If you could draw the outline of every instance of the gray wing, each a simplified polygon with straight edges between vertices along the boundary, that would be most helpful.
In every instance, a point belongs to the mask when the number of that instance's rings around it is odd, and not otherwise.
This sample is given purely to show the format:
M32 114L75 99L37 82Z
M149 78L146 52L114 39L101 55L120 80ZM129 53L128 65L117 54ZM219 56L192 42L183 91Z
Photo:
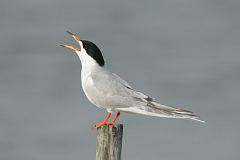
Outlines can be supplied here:
M132 89L132 87L124 80L119 76L117 74L113 73L111 73L113 78L114 78L120 83L126 87L130 89Z
M194 115L193 112L175 107L164 105L159 103L153 98L149 96L135 90L125 81L117 75L109 72L104 73L106 74L96 74L92 76L94 83L95 87L104 95L107 100L105 98L105 102L108 101L109 106L111 106L116 109L122 111L130 112L154 116L172 118L186 118L196 120L202 122L204 122L198 119L198 116Z
M117 75L106 70L104 70L103 73L92 73L91 76L92 79L95 87L104 94L112 96L117 96L130 97L135 92L132 88L127 82ZM142 93L141 95L143 95Z
M205 123L205 121L199 119L199 117L192 112L187 110L182 109L175 107L170 106L161 104L159 103L149 96L147 98L145 97L143 98L135 97L136 101L142 102L139 106L135 106L127 108L119 108L118 110L132 113L136 113L146 115L159 117L172 118L176 118L189 119Z
M91 96L91 100L95 102L95 104L101 105L102 107L107 108L107 107L116 108L129 107L134 105L138 105L143 102L137 101L136 102L136 98L147 98L147 96L141 93L136 91L125 81L115 74L112 73L107 71L103 71L103 73L95 73L97 74L92 73L91 76L91 80L93 84L91 87L87 87L87 91Z

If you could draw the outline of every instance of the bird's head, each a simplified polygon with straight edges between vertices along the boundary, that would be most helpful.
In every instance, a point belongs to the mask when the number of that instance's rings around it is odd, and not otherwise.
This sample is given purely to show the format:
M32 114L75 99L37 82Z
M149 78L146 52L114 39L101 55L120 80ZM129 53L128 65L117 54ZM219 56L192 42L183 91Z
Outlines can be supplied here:
M74 47L71 45L59 45L61 46L71 50L72 51L76 53L77 53L80 58L81 62L84 63L85 61L89 61L94 60L98 65L103 66L104 66L104 59L100 50L95 44L89 41L85 40L81 40L79 36L69 31L67 31L68 35L69 33L73 39L78 43L80 47L78 48Z

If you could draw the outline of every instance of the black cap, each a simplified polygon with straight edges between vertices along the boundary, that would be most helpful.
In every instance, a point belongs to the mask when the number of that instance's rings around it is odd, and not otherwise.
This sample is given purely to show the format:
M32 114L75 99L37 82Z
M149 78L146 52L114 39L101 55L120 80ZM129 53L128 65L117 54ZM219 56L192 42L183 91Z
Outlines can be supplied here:
M91 56L100 66L104 66L105 63L104 60L103 56L99 48L93 43L89 41L85 40L81 40L83 45L83 48L86 50L87 54Z

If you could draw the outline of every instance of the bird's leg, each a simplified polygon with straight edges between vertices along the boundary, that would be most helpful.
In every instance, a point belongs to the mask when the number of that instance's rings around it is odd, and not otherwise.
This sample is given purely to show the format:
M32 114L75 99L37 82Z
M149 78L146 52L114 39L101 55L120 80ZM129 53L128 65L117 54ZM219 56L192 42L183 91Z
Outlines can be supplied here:
M107 125L108 121L109 117L110 119L111 114L112 113L108 112L105 119L102 123L98 124L95 125L96 128L99 128L104 125Z
M107 122L107 125L113 125L117 119L120 115L122 113L118 112L116 113L118 114L116 114L111 122Z

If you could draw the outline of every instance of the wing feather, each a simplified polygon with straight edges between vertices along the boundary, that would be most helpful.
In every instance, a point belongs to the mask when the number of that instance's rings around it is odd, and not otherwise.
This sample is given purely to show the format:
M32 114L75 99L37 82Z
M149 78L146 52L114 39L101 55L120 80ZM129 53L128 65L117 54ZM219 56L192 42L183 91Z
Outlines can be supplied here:
M135 90L124 80L117 75L106 71L108 73L102 74L92 74L92 80L94 84L95 92L99 92L98 95L100 94L104 97L101 105L109 105L104 107L110 107L116 110L135 113L143 114L152 116L172 118L183 118L196 120L202 122L197 115L193 114L193 112L175 107L164 105L159 103L153 98L149 96ZM100 100L98 104L101 104Z

